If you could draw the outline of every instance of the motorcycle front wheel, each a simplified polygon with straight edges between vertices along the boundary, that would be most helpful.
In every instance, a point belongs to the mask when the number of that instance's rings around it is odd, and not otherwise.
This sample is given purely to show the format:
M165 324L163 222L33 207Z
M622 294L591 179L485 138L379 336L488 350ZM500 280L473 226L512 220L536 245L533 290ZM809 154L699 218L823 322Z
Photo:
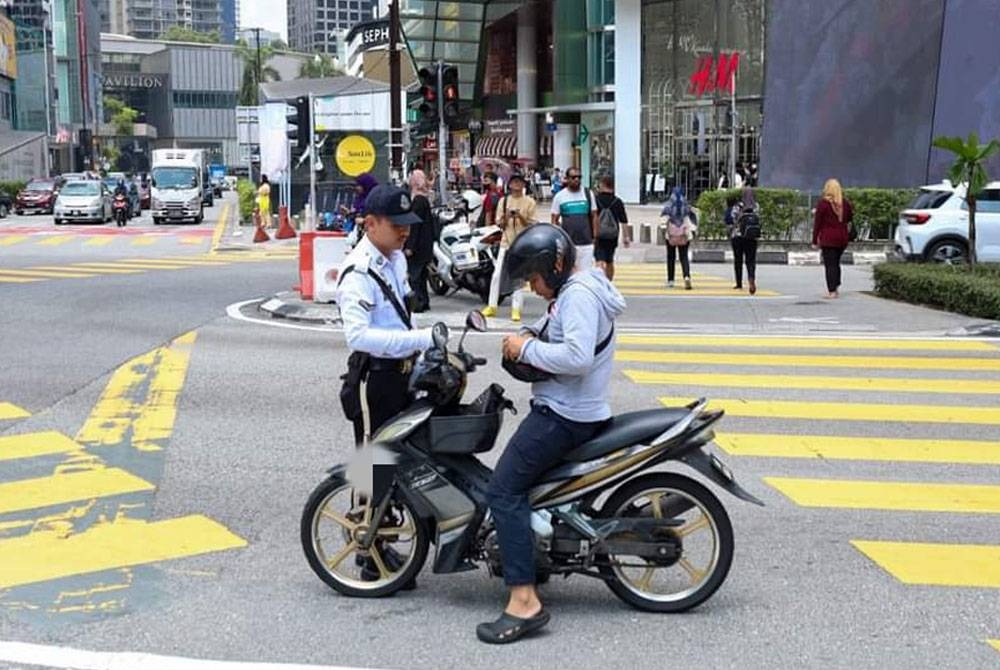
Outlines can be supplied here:
M664 543L673 546L680 543L680 555L657 559L620 555L602 556L601 572L612 578L605 583L620 599L641 610L669 613L686 611L704 603L721 585L729 572L734 552L734 538L731 523L725 509L714 494L699 482L678 474L659 473L641 477L627 483L613 493L603 507L601 517L642 517L672 519L681 523L655 532L663 534Z
M303 511L300 528L302 546L309 565L321 580L340 593L352 597L378 598L391 595L412 581L422 568L427 556L429 541L428 530L407 502L401 498L392 501L377 531L377 538L367 551L358 543L370 526L374 510L370 500L359 497L350 485L340 478L327 478L313 491Z

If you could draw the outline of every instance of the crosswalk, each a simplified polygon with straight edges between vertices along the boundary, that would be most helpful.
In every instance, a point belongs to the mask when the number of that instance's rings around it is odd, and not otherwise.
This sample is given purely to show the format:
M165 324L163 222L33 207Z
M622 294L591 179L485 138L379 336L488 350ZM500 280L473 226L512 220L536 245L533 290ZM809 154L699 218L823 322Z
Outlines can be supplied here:
M125 251L136 248L166 248L210 250L212 242L213 230L209 228L198 228L190 230L165 230L137 228L67 228L55 230L26 227L10 227L0 229L0 254L4 249L41 247L45 249L58 248L62 251L101 249Z
M623 334L618 337L617 359L627 380L652 392L663 405L678 406L704 394L711 398L709 407L727 411L715 443L733 457L783 459L780 474L765 475L762 482L801 509L868 510L891 514L940 514L977 520L1000 515L1000 487L997 476L1000 456L1000 342L947 339L844 337L698 336ZM907 537L847 536L839 539L903 585L1000 589L1000 532L983 542L961 542L929 522ZM921 474L906 477L908 463L965 466L961 481L950 481L946 469L915 471ZM984 640L1000 652L1000 641ZM858 477L858 469L874 474Z
M750 299L746 283L741 291L734 289L732 276L723 276L722 270L717 274L692 272L692 290L685 290L679 267L676 284L672 289L666 285L666 269L663 263L616 264L614 283L625 297L656 297L738 299ZM761 288L753 298L772 298L781 296L777 291Z
M282 247L274 249L212 254L175 255L162 257L111 259L99 262L73 262L60 265L56 264L37 265L14 269L0 267L0 284L22 284L61 279L83 279L111 275L138 274L158 271L191 269L268 261L298 259L298 250L294 247Z

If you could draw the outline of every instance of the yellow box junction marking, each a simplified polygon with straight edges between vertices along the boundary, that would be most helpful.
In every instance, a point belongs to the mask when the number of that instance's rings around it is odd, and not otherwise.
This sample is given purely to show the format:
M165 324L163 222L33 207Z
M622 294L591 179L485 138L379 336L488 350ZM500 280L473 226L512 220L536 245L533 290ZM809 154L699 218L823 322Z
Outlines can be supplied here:
M83 447L64 434L55 431L44 431L32 433L6 436L0 436L0 461L35 457L63 453L70 453L79 450Z
M643 335L621 334L615 340L620 345L679 346L695 348L716 347L763 349L808 349L909 351L1000 352L1000 347L990 342L974 340L964 340L868 339L804 337L774 337L756 336L752 338L741 337L674 335Z
M643 370L625 369L624 374L635 383L651 385L669 385L777 389L849 390L864 391L936 393L943 394L1000 394L1000 381L962 379L866 377L745 374L668 373Z
M862 437L842 437L810 435L733 433L716 434L715 443L728 453L737 456L792 458L818 458L838 460L856 460L1000 465L1000 442L955 440L899 439Z
M870 356L818 356L742 353L670 352L632 350L618 350L615 357L617 361L630 362L740 366L847 368L971 371L1000 371L1000 358L934 357Z
M216 522L201 515L192 515L174 519L152 522L122 518L93 526L82 533L66 536L58 532L41 531L10 539L0 541L0 563L4 568L0 573L0 589L111 569L140 565L247 546L247 542Z
M146 481L123 470L115 468L102 468L93 470L60 474L39 478L0 483L0 514L47 507L55 505L122 494L156 490L155 486Z
M1000 545L943 544L879 541L851 540L851 544L902 583L916 585L1000 588Z
M868 481L775 477L765 477L764 481L797 504L805 507L963 513L1000 514L1000 486L945 484L920 482Z
M31 416L30 412L13 404L6 402L0 402L0 420L5 420L27 418Z

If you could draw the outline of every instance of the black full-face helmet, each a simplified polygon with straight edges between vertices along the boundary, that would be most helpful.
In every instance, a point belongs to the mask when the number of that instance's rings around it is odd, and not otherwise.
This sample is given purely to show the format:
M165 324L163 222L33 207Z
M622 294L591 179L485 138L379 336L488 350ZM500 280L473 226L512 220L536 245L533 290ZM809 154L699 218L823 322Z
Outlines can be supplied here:
M506 260L510 278L514 282L526 281L535 273L540 274L546 285L557 294L573 272L576 259L575 248L568 234L561 228L550 224L540 223L529 227L517 236L507 251ZM561 265L557 270L557 262L561 259Z

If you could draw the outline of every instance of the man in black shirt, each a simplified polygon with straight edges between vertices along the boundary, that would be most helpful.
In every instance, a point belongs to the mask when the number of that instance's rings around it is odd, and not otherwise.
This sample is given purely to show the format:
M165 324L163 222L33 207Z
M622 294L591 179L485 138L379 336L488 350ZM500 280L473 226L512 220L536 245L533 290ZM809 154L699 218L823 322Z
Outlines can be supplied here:
M596 199L599 215L606 209L610 210L619 225L619 236L623 235L623 244L627 249L631 243L630 227L626 226L623 230L620 226L628 223L627 215L623 201L614 194L614 178L609 175L604 175L599 179ZM616 237L616 239L596 239L594 253L596 265L603 270L610 281L614 279L614 257L619 241Z

